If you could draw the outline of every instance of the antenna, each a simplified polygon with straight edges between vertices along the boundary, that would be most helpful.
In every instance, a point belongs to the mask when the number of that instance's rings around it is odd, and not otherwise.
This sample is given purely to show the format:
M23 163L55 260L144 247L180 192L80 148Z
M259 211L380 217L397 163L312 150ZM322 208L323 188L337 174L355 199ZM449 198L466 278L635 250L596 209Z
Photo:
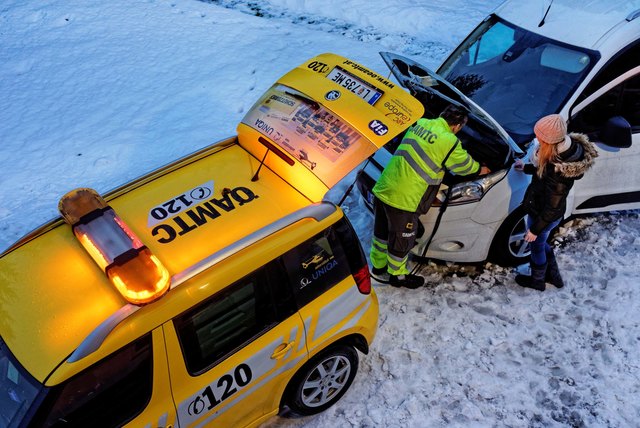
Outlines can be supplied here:
M544 26L545 20L553 3L553 0L551 0L549 5L542 19L538 25L538 27Z

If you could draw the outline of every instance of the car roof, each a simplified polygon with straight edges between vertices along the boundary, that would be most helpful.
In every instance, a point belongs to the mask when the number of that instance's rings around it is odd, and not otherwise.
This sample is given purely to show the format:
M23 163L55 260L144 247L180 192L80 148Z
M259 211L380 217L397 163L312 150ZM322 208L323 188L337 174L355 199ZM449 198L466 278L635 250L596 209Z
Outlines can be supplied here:
M509 0L499 6L494 12L503 19L521 27L553 39L589 49L596 49L616 26L617 31L627 33L622 46L637 38L640 19L626 20L633 17L635 12L640 11L640 0L623 0L619 1L603 0L554 0L549 8L549 1L533 1ZM539 25L544 16L544 25ZM549 9L545 18L545 12Z
M223 144L212 146L209 150L178 162L171 167L120 189L105 199L108 203L142 241L162 262L172 275L179 274L194 264L259 229L310 204L308 199L268 168L263 168L257 181L250 181L260 162L232 139ZM0 334L16 357L34 377L42 382L59 363L65 360L96 327L127 304L75 238L69 225L58 219L38 233L36 239L28 239L6 252L0 259L0 279L2 287ZM216 208L220 216L209 218L199 226L184 212L177 215L187 224L171 242L161 244L158 239L167 237L164 233L153 234L154 226L148 221L151 209L209 181L213 181L214 194L210 197L223 200ZM222 196L224 189L238 190L225 200Z

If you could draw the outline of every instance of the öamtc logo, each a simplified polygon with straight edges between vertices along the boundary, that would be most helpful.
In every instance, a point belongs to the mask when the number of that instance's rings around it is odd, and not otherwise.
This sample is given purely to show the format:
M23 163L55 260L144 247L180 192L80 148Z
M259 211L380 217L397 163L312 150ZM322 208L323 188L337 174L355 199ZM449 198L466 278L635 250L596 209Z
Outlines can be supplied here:
M341 93L337 90L331 90L325 94L325 99L329 101L333 101L338 99L339 97L340 99Z
M238 207L257 199L259 196L255 194L249 189L245 187L238 187L231 189L225 189L222 193L222 198L212 198L195 206L176 216L166 223L156 225L151 232L158 242L162 244L170 243L178 237L191 232L213 220L221 216L225 212L229 212L234 210Z

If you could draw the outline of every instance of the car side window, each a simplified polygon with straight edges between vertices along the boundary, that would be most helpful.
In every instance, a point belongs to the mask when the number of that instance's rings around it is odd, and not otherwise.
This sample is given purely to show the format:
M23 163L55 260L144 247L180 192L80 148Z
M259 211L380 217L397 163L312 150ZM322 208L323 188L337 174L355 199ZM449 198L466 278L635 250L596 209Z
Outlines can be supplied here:
M585 99L599 89L623 74L627 71L639 65L640 65L640 41L635 43L618 53L609 63L605 65L595 78L591 81L577 100L578 103Z
M349 265L339 240L333 227L332 227L288 252L283 257L298 306L302 307L350 275Z
M286 280L278 259L268 265L250 274L198 305L174 319L174 323L182 349L189 375L198 375L224 359L241 347L263 334L283 319L291 315L295 309L290 297L287 297Z
M52 404L42 406L47 414L41 418L36 418L35 426L54 427L107 427L122 426L144 410L151 397L153 381L152 346L151 332L75 376L60 387L55 387L52 392L53 400Z
M640 75L637 75L614 87L595 100L576 115L573 119L571 129L583 133L594 135L602 129L607 120L614 116L623 116L630 124L634 133L640 132Z
M630 124L632 128L632 132L636 133L640 132L640 74L630 79L625 83L622 95L621 110L621 114Z

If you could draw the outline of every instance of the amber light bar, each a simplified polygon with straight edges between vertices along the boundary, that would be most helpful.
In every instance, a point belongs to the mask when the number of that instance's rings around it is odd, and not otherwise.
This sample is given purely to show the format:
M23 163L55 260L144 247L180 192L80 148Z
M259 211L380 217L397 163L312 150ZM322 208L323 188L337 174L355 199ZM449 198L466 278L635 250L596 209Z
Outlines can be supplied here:
M66 222L72 226L73 233L96 263L105 273L114 286L128 302L138 305L150 303L161 297L168 291L170 284L170 275L158 258L152 253L95 190L87 188L78 188L61 197L58 208Z

